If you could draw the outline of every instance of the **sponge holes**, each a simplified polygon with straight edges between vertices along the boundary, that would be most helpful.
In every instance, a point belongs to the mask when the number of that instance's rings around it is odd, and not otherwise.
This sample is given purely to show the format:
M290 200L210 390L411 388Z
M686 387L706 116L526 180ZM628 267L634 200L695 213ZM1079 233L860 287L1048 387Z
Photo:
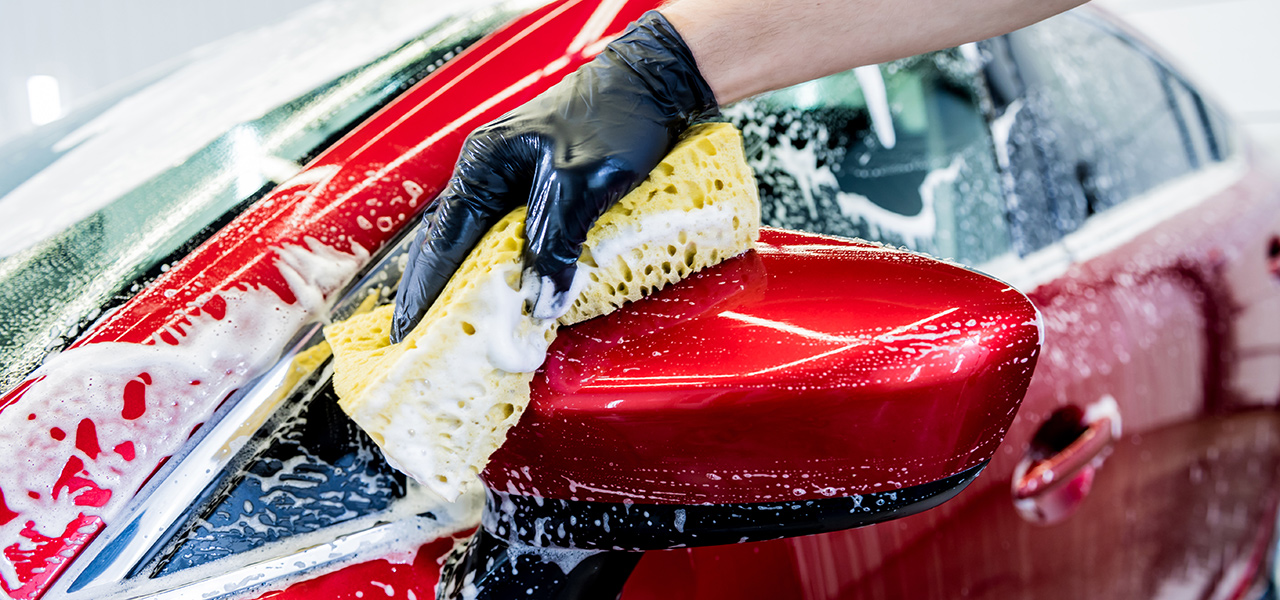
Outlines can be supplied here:
M586 266L595 268L598 267L590 247L584 244L581 250L578 262Z
M499 420L505 420L512 417L516 413L516 409L514 405L510 403L501 403L491 409L491 412L497 416Z
M683 244L683 253L678 246L673 244L666 246L666 252L670 258L674 258L681 254L683 265L688 268L693 268L697 261L697 255L698 249L696 243ZM664 273L670 273L670 261L664 261L663 266Z
M521 289L521 271L518 269L513 269L504 275L504 283L513 291L518 293Z
M697 258L697 247L695 243L690 243L685 247L683 264L689 268L693 268Z

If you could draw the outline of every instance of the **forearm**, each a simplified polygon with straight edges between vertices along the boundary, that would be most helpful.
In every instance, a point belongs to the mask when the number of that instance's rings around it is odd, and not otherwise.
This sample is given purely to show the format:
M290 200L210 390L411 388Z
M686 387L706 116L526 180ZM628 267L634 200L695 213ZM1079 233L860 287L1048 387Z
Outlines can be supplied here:
M690 47L701 72L721 104L859 66L884 62L1004 34L1084 3L1082 0L677 0L660 9Z

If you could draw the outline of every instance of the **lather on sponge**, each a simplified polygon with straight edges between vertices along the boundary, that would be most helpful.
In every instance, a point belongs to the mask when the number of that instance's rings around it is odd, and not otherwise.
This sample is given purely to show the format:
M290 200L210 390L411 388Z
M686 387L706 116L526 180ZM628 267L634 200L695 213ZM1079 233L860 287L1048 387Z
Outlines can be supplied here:
M702 269L750 249L758 235L759 209L756 182L743 156L741 138L730 124L707 124L691 128L646 180L599 219L585 241L574 285L578 295L570 310L557 321L534 319L526 314L527 293L520 292L524 210L518 208L493 227L466 259L419 324L398 344L390 345L391 304L324 328L334 354L334 384L342 408L379 444L390 462L448 500L454 499L471 484L528 405L531 374L542 363L559 324L571 324L604 314Z

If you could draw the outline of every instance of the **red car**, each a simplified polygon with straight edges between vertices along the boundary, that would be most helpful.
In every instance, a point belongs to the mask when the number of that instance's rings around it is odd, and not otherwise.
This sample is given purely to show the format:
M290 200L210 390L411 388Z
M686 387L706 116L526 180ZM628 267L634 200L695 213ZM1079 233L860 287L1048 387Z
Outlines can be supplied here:
M0 308L0 445L12 457L0 476L0 588L15 598L430 598L445 566L445 597L800 598L1259 598L1271 588L1280 440L1280 178L1203 95L1136 36L1099 11L1081 9L998 39L824 78L727 107L758 176L765 225L759 248L607 317L563 331L534 382L534 403L487 469L483 526L479 496L450 506L399 474L337 407L318 343L320 322L349 315L369 292L394 284L407 228L446 179L465 133L531 97L592 56L653 3L564 0L525 13L509 4L461 16L316 11L222 49L1 148ZM299 75L318 56L270 51L338 30L409 29L426 30L391 51ZM255 83L272 105L242 108L228 72Z

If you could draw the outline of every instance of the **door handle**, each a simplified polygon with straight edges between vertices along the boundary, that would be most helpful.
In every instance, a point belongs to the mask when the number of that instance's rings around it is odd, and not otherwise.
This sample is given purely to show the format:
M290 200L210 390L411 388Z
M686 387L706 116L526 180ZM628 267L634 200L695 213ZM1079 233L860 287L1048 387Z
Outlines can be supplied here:
M1111 416L1104 416L1095 420L1072 442L1064 449L1048 457L1032 462L1015 480L1013 494L1015 500L1028 500L1047 493L1056 487L1070 481L1104 455L1114 442L1114 424Z
M1120 436L1122 422L1118 404L1112 396L1105 395L1084 409L1078 406L1067 406L1053 413L1042 425L1031 442L1026 455L1015 468L1012 484L1013 504L1019 515L1033 524L1048 525L1062 521L1078 509L1091 489L1096 472Z

